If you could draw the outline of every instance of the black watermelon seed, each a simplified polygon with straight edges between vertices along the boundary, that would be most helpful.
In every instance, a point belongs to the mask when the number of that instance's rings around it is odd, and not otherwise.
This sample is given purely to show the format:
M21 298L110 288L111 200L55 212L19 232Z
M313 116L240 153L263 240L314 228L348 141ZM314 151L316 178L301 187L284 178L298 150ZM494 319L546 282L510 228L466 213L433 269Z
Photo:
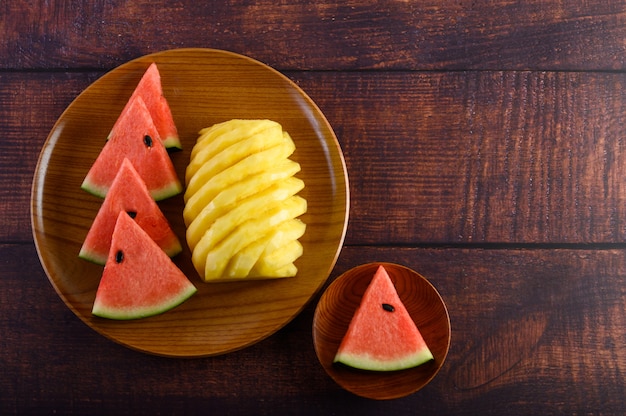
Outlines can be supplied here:
M127 213L130 217L134 219L135 217L136 219L137 213L136 211L135 211L127 211Z
M122 250L118 250L116 254L115 260L118 264L122 262L124 258L124 254Z
M147 135L145 135L143 140L145 145L150 148L151 146L152 148L153 142L151 136Z
M383 302L382 307L385 311L392 312L396 311L395 310L394 306L390 304L384 303Z

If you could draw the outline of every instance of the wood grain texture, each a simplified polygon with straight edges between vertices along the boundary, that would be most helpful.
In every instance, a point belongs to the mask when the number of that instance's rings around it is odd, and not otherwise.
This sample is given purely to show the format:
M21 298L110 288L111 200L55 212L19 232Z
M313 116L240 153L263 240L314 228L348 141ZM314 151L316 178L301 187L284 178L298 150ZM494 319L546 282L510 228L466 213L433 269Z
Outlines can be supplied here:
M497 72L374 73L297 73L287 73L321 108L337 134L344 153L351 182L352 202L347 244L459 244L474 243L559 244L620 244L626 237L623 221L626 216L626 153L623 142L625 127L622 115L626 110L626 75L618 73ZM13 241L29 241L28 202L31 178L42 143L65 106L99 74L0 74L0 116L8 121L1 142L0 194L17 196L3 199L5 228L0 229L0 236Z
M588 413L607 414L620 413L626 406L623 395L626 358L623 329L624 287L624 250L555 250L411 249L361 248L344 249L342 260L334 271L339 272L351 266L350 258L362 262L364 258L396 262L409 266L431 280L445 300L449 310L453 336L447 364L433 382L437 387L431 394L440 398L447 414L474 414L486 411L490 414L518 414Z
M229 415L312 414L435 414L439 415L624 414L626 409L625 289L626 263L624 120L626 75L626 0L475 1L465 0L366 1L238 0L199 2L193 0L79 1L6 0L0 7L0 284L0 414L218 414ZM106 339L79 320L56 295L37 260L29 219L30 189L38 154L52 126L74 97L109 70L144 54L180 47L213 47L245 54L284 72L310 95L329 120L341 143L351 179L351 217L345 246L326 286L347 269L375 260L405 264L430 279L445 300L450 314L453 341L443 369L425 389L402 399L380 402L358 398L335 384L317 361L311 334L315 297L291 323L264 341L228 355L187 360L156 357L132 351Z
M624 250L505 250L384 248L346 247L328 283L347 270L368 260L398 262L418 271L430 280L447 302L452 326L452 343L444 368L425 389L406 398L378 403L344 392L317 363L310 330L316 299L287 327L255 346L224 356L187 360L165 359L134 352L103 338L78 320L57 297L35 259L34 246L25 245L1 245L0 322L4 328L0 343L0 364L4 370L0 375L0 412L10 415L14 410L82 414L108 414L123 410L136 415L184 411L188 414L205 414L209 410L232 414L345 414L356 410L361 414L420 412L461 415L594 414L620 414L625 407L626 350L623 336L626 263Z
M446 0L340 2L299 0L286 2L239 0L209 3L192 0L143 0L131 2L45 1L7 0L0 9L0 56L11 58L0 61L0 68L11 69L97 68L108 69L145 54L180 47L212 47L246 54L280 69L322 69L326 70L359 69L484 69L621 70L625 68L626 11L624 2L595 0L581 2L576 0L540 1L468 1Z
M29 203L32 178L40 149L56 119L79 91L95 79L88 74L16 74L0 73L0 211L2 215L2 225L0 233L2 241L28 241L30 237Z
M489 243L615 243L623 241L626 234L622 219L626 216L625 192L626 155L623 142L626 80L623 74L518 72L446 72L442 73L362 74L330 74L321 90L311 94L328 115L342 143L349 174L353 174L352 188L357 194L351 207L351 220L348 243ZM336 98L326 101L331 89L335 89Z

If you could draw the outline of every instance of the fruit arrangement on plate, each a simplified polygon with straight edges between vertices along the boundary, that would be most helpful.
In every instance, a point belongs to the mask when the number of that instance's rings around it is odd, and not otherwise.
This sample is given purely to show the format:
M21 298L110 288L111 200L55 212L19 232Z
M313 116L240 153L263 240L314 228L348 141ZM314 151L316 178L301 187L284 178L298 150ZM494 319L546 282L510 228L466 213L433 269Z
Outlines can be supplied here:
M31 196L31 219L37 252L49 280L66 305L90 327L118 343L143 352L174 357L214 356L247 347L285 326L323 286L334 267L346 233L349 207L348 173L337 138L317 105L293 83L276 71L252 59L224 51L192 48L159 52L127 63L98 79L75 99L57 121L40 153ZM449 320L433 287L400 269L390 274L402 300L398 303L388 285L370 292L384 294L386 300L364 295L362 312L356 313L355 299L348 297L350 307L328 301L342 277L332 283L319 301L314 322L314 341L325 369L351 391L380 398L379 383L391 380L402 389L385 389L384 397L399 397L428 381L443 362L449 343ZM397 321L400 334L412 333L408 340L397 338L400 353L390 358L371 351L375 360L358 356L363 344L358 328L370 321ZM436 321L423 321L414 297L406 297L407 286L427 295L426 306L434 308ZM360 280L351 280L345 294L365 291ZM395 371L386 365L395 360L400 367L418 366ZM417 325L411 324L402 311L402 302ZM318 319L318 310L327 308L326 319ZM332 335L332 339L320 343L320 334ZM419 358L407 364L400 356ZM347 329L354 315L353 332Z
M138 319L162 313L182 303L196 292L196 288L169 258L182 252L182 246L156 202L182 193L183 188L170 158L167 147L178 149L182 147L168 102L163 94L158 66L153 62L145 72L113 127L104 146L83 181L82 188L104 200L80 250L79 257L105 266L91 313L97 316L114 319ZM300 240L307 227L299 217L307 211L307 201L297 194L306 184L296 176L301 166L289 158L296 148L289 134L276 121L232 119L201 130L187 167L184 217L187 228L186 239L192 251L192 263L204 282L294 277L298 272L294 262L304 253Z
M320 108L291 80L272 68L249 57L222 50L203 48L184 48L156 52L125 63L104 74L82 91L57 119L42 148L34 175L31 197L31 221L36 251L50 283L66 306L89 327L113 341L141 352L174 357L194 357L219 355L247 347L274 333L295 317L322 287L333 269L345 238L349 211L349 191L347 169L337 138ZM206 208L204 191L227 190L217 201L226 205L244 185L230 183L225 174L208 181L201 173L186 183L186 168L203 146L195 146L205 131L219 131L217 125L233 120L258 120L265 130L271 120L278 122L292 139L249 156L248 166L259 170L250 185L276 174L285 176L285 190L274 188L271 199L304 186L295 196L306 199L306 213L278 226L262 252L257 244L233 257L225 270L238 271L231 277L204 282L194 264L187 236L189 213L201 214L194 227L226 210ZM117 218L112 212L122 209L138 223L152 224L151 237L198 290L176 308L149 318L120 321L95 316L92 309L103 275L102 264L108 260L107 244L93 244L103 236L112 235ZM140 177L149 163L137 157L147 151L164 154L161 167L172 161L176 175L166 176L168 168L158 168L159 181L142 179L154 201L149 201L134 182L110 188L123 163L122 153ZM99 189L86 177L99 156L130 129L146 122L149 118L157 131L139 136L131 148L118 152L105 151L120 164L108 169L90 178L110 183ZM144 210L153 211L155 202L170 224L143 214ZM270 277L269 271L282 262L281 271L269 279L257 279L257 273ZM237 164L227 170L240 175L248 168ZM260 169L265 156L282 162L265 164L268 172ZM170 227L181 246L166 233L156 236ZM126 118L121 116L132 111L139 117ZM193 191L195 203L184 201ZM201 193L196 192L207 182L212 182ZM260 261L249 268L258 253ZM198 171L211 170L202 163ZM144 94L162 87L158 94ZM244 278L241 272L250 268L250 273ZM161 117L154 111L174 115ZM134 176L125 167L127 179ZM219 248L211 246L206 254ZM190 238L199 238L195 230ZM279 278L289 273L296 276Z
M80 250L79 257L105 265L92 310L94 315L112 319L139 319L162 313L180 304L196 292L196 288L169 258L182 252L182 245L155 201L175 196L183 190L165 145L180 148L180 142L170 109L162 92L160 77L157 66L153 63L147 69L113 127L104 146L86 176L81 187L104 200Z
M171 259L183 251L182 245L157 203L184 192L182 216L185 227L185 241L191 252L191 261L199 279L205 283L296 277L298 271L295 262L304 252L299 239L305 235L307 226L300 218L307 210L307 200L298 194L305 188L305 182L299 178L300 164L290 158L297 148L290 134L277 122L267 119L230 119L199 130L184 173L184 189L170 159L170 150L180 150L182 146L171 111L162 90L157 66L153 63L147 69L115 123L102 150L89 170L81 188L104 199L80 250L79 257L104 266L91 314L104 318L129 320L161 314L183 303L197 292L197 288ZM363 294L339 343L332 347L332 367L341 366L356 372L355 377L363 373L393 374L412 369L441 358L441 346L436 348L438 358L434 355L400 297L385 267L380 265Z

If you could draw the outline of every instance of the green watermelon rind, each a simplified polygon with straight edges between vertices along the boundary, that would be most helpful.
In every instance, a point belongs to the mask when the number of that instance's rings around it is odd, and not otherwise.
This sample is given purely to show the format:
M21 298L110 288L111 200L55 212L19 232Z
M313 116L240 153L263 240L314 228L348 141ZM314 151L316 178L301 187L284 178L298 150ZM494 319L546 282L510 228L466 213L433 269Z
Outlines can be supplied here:
M83 247L82 246L79 252L78 257L82 259L99 265L103 265L106 263L107 257L108 256L101 256L94 252L87 250Z
M417 367L435 359L428 347L424 348L412 354L396 360L379 360L366 354L352 354L344 352L338 352L333 362L342 364L357 369L371 371L398 371Z
M102 256L95 252L88 250L83 247L82 246L79 252L78 257L84 260L100 265L104 265L106 262L108 256ZM178 244L173 243L169 248L163 248L164 252L170 257L173 257L179 254L183 251L182 245L178 241Z
M96 301L93 306L92 311L92 315L104 318L118 320L133 320L146 318L164 313L178 306L187 300L198 291L191 283L184 291L178 293L170 299L155 306L143 307L134 306L128 309L114 308L108 308Z
M181 193L183 189L181 182L173 182L165 187L150 190L151 196L157 201L161 201L177 195ZM105 198L110 186L99 186L90 181L88 177L86 177L81 185L81 189L97 197Z
M161 140L163 144L167 149L171 149L172 151L177 150L182 150L182 144L178 136L169 136Z

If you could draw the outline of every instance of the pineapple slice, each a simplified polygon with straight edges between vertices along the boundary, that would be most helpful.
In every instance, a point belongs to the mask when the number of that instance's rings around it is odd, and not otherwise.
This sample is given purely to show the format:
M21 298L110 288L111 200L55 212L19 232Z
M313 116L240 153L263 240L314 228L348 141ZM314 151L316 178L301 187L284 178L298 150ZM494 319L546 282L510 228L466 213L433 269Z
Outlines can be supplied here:
M216 124L208 128L202 129L199 133L200 135L191 151L190 160L193 160L198 153L204 152L209 154L209 157L218 153L225 148L237 142L245 139L254 135L265 134L265 130L272 128L275 132L282 131L281 126L276 122L269 120L255 120L235 119L225 122Z
M201 247L202 239L196 248L194 254L198 253L196 260L199 260L196 268L204 266L204 274L200 268L199 272L201 276L205 281L218 280L223 280L223 272L231 258L238 252L269 230L285 220L297 217L305 213L307 208L306 200L296 195L289 198L278 206L274 207L263 215L252 218L247 221L236 229L214 247L209 248L205 253L204 247ZM206 253L206 257L202 254Z
M270 182L268 188L260 189L268 182L261 182L259 187L243 183L245 190L252 194L246 198L239 200L238 185L230 188L221 193L208 205L202 211L187 228L186 238L190 248L194 250L199 241L204 240L204 245L213 246L239 225L249 219L259 215L275 206L280 206L284 201L304 188L304 181L295 177L288 177L281 181ZM225 198L220 198L223 194Z
M212 225L215 220L249 200L254 204L256 200L259 205L267 203L270 199L266 199L261 193L270 194L274 198L286 199L285 191L293 189L293 195L304 187L304 183L292 175L300 170L300 165L296 162L286 159L271 168L256 175L251 175L229 187L225 188L212 199L197 206L203 206L200 212L191 211L187 212L189 223L187 229L187 239L192 249L205 232Z
M281 160L289 157L295 150L295 145L289 135L285 133L281 142L277 145L251 155L243 159L239 162L227 168L216 174L212 170L212 166L201 167L197 171L187 182L187 188L184 196L186 204L192 206L202 203L205 195L215 196L215 193L229 186L247 176L256 174L270 168L276 163ZM200 201L194 200L194 196L199 193L196 199L200 198Z
M303 247L299 240L289 240L286 244L267 255L261 257L253 267L251 271L255 275L268 276L272 276L275 270L279 270L292 263L303 254Z
M261 134L251 134L242 140L238 140L233 143L222 140L210 142L221 144L214 149L213 146L207 146L196 154L190 162L187 167L185 175L186 181L190 181L191 177L195 175L200 168L208 170L207 174L211 176L234 164L248 156L257 152L274 146L280 143L283 139L282 131L279 126L270 131L266 131Z
M258 261L267 262L267 260L261 260L262 256L268 257L269 254L274 252L278 249L287 245L292 241L300 238L304 233L307 225L298 218L294 218L283 222L274 228L272 232L257 240L238 252L231 260L225 273L229 278L250 278L252 271ZM265 269L269 273L262 274L256 271L254 276L275 277L287 277L276 272L277 267L272 270ZM296 275L297 269L290 276Z

